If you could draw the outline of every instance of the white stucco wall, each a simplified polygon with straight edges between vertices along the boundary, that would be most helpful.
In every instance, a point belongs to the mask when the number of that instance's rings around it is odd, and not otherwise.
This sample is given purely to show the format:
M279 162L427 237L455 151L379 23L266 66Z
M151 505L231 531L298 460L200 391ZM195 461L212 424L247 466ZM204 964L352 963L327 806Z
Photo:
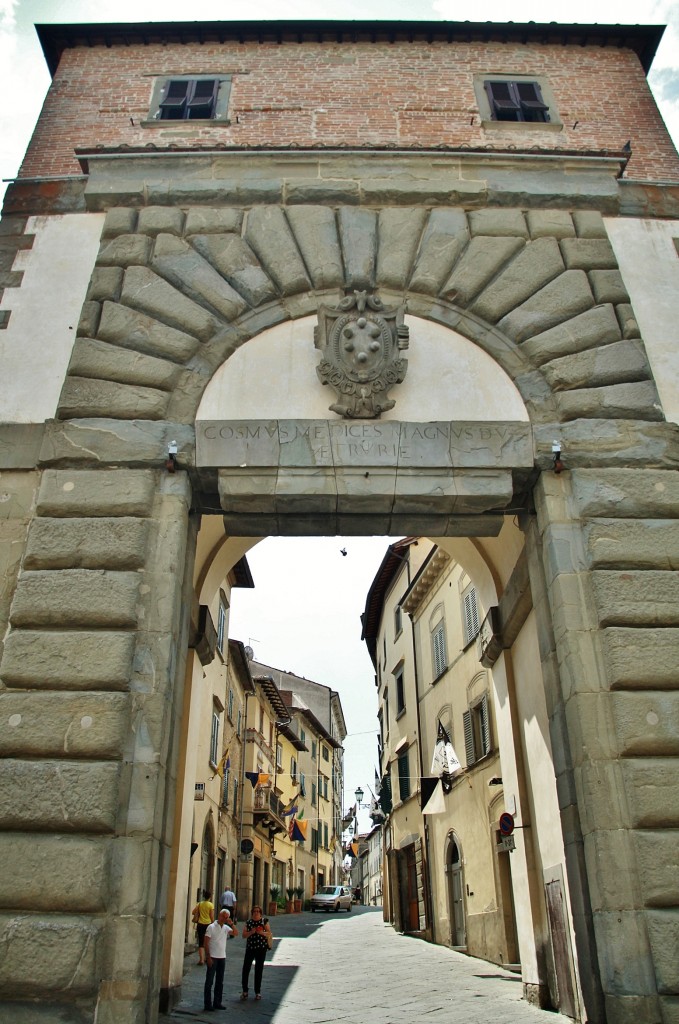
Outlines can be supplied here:
M81 310L98 250L105 214L67 214L29 218L25 233L36 235L32 249L19 251L12 269L25 272L20 288L6 288L0 302L0 309L11 311L7 329L0 331L0 364L5 385L0 390L0 423L39 423L54 417L70 358Z
M396 402L395 408L382 415L381 419L417 422L461 420L505 420L528 421L528 416L519 392L507 375L487 353L462 336L440 325L414 317L405 317L410 329L410 347L407 352L408 372L404 383L393 388L389 394ZM321 385L316 373L320 353L313 345L314 317L307 317L271 328L239 348L216 372L204 393L196 420L235 419L328 419L330 404L337 399L331 387Z
M679 317L679 255L672 239L679 238L679 221L644 220L629 218L606 218L605 223L635 313L666 418L673 422L679 422L679 347L677 340Z

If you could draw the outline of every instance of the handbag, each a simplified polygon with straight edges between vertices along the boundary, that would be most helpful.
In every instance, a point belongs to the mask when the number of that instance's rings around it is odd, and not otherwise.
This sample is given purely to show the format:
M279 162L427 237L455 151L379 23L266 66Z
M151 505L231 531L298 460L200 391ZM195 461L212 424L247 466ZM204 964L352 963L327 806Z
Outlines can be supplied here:
M267 945L269 950L272 950L273 946L273 936L270 930L267 934Z

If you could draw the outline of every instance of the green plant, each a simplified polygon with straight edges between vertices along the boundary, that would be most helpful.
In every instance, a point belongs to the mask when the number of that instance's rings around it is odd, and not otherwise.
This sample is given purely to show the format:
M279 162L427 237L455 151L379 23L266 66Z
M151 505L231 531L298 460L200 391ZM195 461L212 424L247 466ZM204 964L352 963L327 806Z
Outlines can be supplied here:
M288 900L292 900L294 896L295 892L295 888L293 887L288 887L286 888L286 892L288 899Z
M279 897L281 893L281 886L275 883L271 885L269 890L272 901L278 901Z
M294 889L294 893L297 899L301 900L304 895L304 886L296 886Z

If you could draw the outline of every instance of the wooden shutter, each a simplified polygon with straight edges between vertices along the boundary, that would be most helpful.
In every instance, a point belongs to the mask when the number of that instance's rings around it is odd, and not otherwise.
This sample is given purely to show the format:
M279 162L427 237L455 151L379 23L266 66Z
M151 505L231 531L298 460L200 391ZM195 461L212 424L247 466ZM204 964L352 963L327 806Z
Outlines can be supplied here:
M480 722L480 729L482 744L482 754L485 755L489 753L491 749L490 726L488 702L488 695L484 694L479 706Z
M435 629L432 635L433 652L434 662L434 675L436 679L444 672L447 667L447 656L445 636L445 625L442 620Z
M190 119L211 119L214 115L219 81L215 79L201 79L190 82L191 87L188 93L186 117Z
M406 799L410 794L409 762L408 752L398 757L399 791L400 800Z
M463 714L463 720L466 760L467 766L473 765L477 759L475 750L474 733L472 711L468 709Z
M475 588L471 587L465 593L463 599L464 629L464 642L465 646L475 638L479 631L479 622L477 598Z
M486 81L484 85L489 99L492 120L519 120L520 110L520 103L517 95L513 93L510 87L512 83L508 82L494 82Z
M185 111L189 88L192 83L190 80L175 79L170 79L167 83L164 89L165 94L159 105L159 109L161 114L161 119L182 119L185 115Z
M520 103L523 120L528 121L539 122L548 121L548 106L544 103L539 86L537 82L517 82L515 85L517 96Z

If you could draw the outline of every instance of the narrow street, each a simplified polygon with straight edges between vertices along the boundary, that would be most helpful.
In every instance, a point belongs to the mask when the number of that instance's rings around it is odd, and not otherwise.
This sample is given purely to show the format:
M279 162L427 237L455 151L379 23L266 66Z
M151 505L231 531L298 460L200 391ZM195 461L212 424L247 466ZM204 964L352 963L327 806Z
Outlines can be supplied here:
M315 914L283 915L270 920L275 939L264 970L261 1002L254 1001L251 976L249 1001L240 1003L240 973L245 945L240 936L228 943L224 993L225 1010L204 1013L202 988L206 969L197 965L197 954L193 954L184 980L183 999L170 1015L161 1016L160 1021L225 1021L236 1024L246 1021L273 1021L277 1024L320 1024L338 1020L351 1024L393 1024L418 1019L445 1024L485 1024L495 1017L508 1024L559 1024L555 1014L536 1009L522 1000L521 977L480 960L397 933L383 921L381 908L360 907L347 914Z

